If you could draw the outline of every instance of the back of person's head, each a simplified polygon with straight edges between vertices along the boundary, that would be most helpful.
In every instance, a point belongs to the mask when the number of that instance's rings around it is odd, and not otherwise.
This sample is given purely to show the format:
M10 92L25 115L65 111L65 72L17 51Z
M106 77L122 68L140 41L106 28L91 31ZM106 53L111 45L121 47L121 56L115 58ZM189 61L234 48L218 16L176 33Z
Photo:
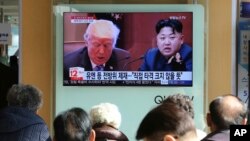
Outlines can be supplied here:
M198 140L196 133L196 130L195 125L193 120L187 112L175 104L171 103L167 103L159 105L150 111L144 118L140 124L138 130L137 129L136 139L143 139L149 141L165 141L165 140L194 141Z
M173 29L173 33L178 32L178 33L182 33L182 29L183 27L182 23L178 20L174 19L161 19L163 20L159 20L155 27L155 30L157 34L159 33L161 29L165 27L169 27Z
M9 90L7 96L8 105L10 106L14 106L26 108L30 110L31 111L36 112L42 105L42 93L39 89L32 85L18 84L14 84Z
M100 124L105 124L113 127L117 129L120 127L121 121L121 114L117 106L111 103L100 103L100 104L93 106L90 111L90 117L92 121L93 126Z
M53 123L54 129L54 137L55 141L94 141L95 135L93 130L92 132L92 128L90 119L87 113L83 109L79 108L72 108L58 115L55 119Z
M190 117L192 117L194 120L194 111L193 102L190 98L189 96L181 94L172 94L174 95L169 95L162 103L162 104L167 103L171 103L175 104L184 110L188 113L189 113ZM201 139L202 139L208 134L202 130L201 130L197 128L196 130L198 138Z
M209 108L210 116L212 123L216 126L216 130L230 129L230 125L238 125L245 124L244 120L246 120L247 116L247 107L245 103L243 102L237 97L233 95L223 95L225 96L220 96L215 99L210 103ZM207 123L209 124L210 127L211 125L211 123Z
M109 103L100 103L100 104L93 106L90 111L90 117L92 121L93 125L92 126L96 133L96 141L117 140L115 141L128 141L128 139L126 135L122 132L119 129L119 128L121 124L121 114L118 108L115 104Z
M89 24L84 35L84 39L88 41L88 39L92 36L94 36L100 38L105 38L112 39L114 40L113 45L113 46L115 45L120 31L118 27L111 21L102 19L98 20L95 20Z
M174 95L170 95L163 101L163 105L165 103L171 103L176 104L181 108L182 108L189 113L192 118L194 118L194 112L193 103L191 99L187 96L182 94L172 94Z

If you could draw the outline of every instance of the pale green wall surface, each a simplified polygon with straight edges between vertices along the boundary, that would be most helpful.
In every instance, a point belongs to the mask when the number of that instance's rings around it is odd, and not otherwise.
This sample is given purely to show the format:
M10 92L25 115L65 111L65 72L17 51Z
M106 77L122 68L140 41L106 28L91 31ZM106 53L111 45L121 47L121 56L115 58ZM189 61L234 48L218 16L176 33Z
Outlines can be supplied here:
M204 98L205 94L204 81L205 83L204 60L204 10L202 6L198 5L121 5L117 6L113 5L103 5L60 5L54 7L54 17L55 29L54 33L55 39L55 87L55 115L67 109L74 107L80 107L88 111L89 111L92 106L104 102L109 102L117 105L122 115L122 121L120 129L122 131L128 136L131 141L135 140L135 135L140 122L148 111L157 105L154 100L157 95L164 96L176 93L179 93L187 95L191 97L194 96L195 120L197 128L201 129L205 129L204 114ZM112 11L119 12L136 11L141 12L145 11L164 12L184 12L186 11L193 12L193 83L193 87L175 87L161 86L156 87L142 86L144 87L136 86L128 86L124 87L120 86L63 86L63 12L78 12L76 11L85 12L83 11L92 12L108 12Z

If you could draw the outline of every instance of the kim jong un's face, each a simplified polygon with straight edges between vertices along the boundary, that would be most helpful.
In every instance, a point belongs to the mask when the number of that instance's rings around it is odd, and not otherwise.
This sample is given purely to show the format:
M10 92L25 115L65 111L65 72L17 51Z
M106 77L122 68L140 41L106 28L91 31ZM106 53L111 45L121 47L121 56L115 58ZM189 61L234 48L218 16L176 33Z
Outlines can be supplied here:
M175 31L170 27L163 27L157 35L157 45L161 53L165 58L169 58L174 55L178 52L180 48L183 43L183 37L182 33L177 33L179 32Z

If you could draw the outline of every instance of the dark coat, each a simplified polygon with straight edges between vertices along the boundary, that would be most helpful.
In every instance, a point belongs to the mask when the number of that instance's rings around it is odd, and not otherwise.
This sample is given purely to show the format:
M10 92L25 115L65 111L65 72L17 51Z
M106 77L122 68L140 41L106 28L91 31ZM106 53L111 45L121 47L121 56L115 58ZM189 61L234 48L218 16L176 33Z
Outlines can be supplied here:
M17 84L18 82L18 70L13 69L5 65L0 62L0 109L5 108L3 107L7 107L7 102L6 98L8 90L10 89L13 84Z
M16 107L8 107L0 111L0 140L3 141L51 141L51 139L49 135L48 128L44 121L43 122L42 118L37 115L33 112L28 110L28 109Z
M209 134L204 138L200 141L230 141L230 131L229 129L227 130L222 130L213 132Z
M64 80L69 80L69 68L72 67L80 67L84 68L85 71L92 71L92 67L90 59L88 54L87 47L82 48L84 49L80 49L65 56L64 57ZM130 56L129 52L122 49L117 48L113 48L112 54L108 62L106 62L105 66L104 71L121 71L126 69L126 64L127 64L130 57Z
M122 132L115 128L111 126L107 125L103 124L105 125L95 126L93 128L96 134L96 138L95 141L104 141L108 140L123 141L129 141L126 135Z
M148 50L145 55L144 58L144 60L142 64L139 69L141 71L192 71L192 48L186 44L183 44L180 49L179 52L181 56L182 64L179 64L173 60L172 63L168 64L167 63L168 60L161 54L158 48L153 48Z

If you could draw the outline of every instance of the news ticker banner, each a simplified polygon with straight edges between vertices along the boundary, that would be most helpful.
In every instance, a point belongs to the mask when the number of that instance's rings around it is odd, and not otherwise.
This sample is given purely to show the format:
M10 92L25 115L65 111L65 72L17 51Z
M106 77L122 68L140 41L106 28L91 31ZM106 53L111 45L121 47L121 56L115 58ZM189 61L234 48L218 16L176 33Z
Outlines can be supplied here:
M84 69L80 67L72 67L74 68L70 68L69 75L70 80L64 80L64 85L71 85L69 86L78 85L111 85L151 85L149 86L155 85L164 86L168 85L175 86L192 86L192 72L186 71L154 71L156 72L148 71L84 71Z
M71 18L70 22L76 24L89 23L93 22L96 18L95 18L91 16L71 16Z
M250 125L231 125L230 128L230 141L249 141L250 139Z

